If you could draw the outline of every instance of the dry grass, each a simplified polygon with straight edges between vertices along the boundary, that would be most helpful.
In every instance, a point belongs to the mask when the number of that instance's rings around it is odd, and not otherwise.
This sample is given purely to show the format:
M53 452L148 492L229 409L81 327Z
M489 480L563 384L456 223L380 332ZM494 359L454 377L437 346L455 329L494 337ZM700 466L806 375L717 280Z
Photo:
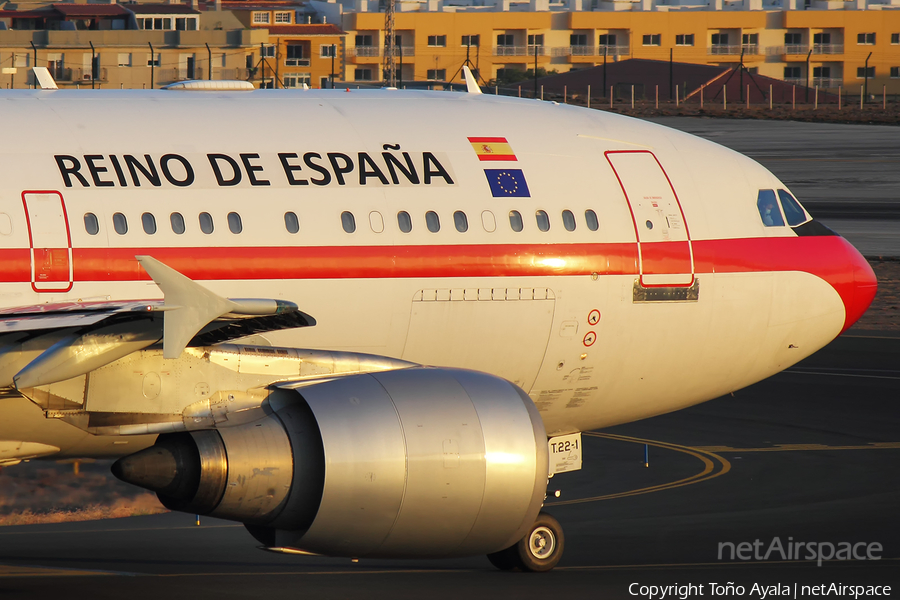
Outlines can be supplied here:
M29 509L16 513L0 516L0 526L26 525L110 519L155 514L166 512L165 508L161 505L155 495L146 493L133 499L119 499L109 506L99 505L92 505L80 508L53 510L46 512L34 512Z
M106 519L161 513L166 511L155 495L135 486L128 485L114 478L109 471L110 461L85 462L81 464L79 473L74 472L73 465L39 461L34 461L0 469L0 526L52 523Z

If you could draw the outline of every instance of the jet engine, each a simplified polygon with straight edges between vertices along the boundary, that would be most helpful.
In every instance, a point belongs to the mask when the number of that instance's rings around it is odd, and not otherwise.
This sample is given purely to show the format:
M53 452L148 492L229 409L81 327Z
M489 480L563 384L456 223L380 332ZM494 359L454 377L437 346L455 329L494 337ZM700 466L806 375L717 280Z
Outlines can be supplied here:
M119 460L112 469L118 478L154 491L169 509L240 521L265 547L336 556L365 557L443 557L493 553L515 545L531 530L542 504L548 477L547 437L540 417L528 395L508 381L480 372L433 368L412 368L338 378L306 387L274 390L263 405L266 416L256 421L231 427L160 435L154 446Z

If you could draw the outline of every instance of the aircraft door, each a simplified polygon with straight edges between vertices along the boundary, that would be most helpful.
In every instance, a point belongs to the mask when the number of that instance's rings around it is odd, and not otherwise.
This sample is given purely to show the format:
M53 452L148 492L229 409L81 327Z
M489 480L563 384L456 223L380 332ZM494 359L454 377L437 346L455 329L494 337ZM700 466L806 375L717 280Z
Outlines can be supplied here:
M70 290L73 284L72 251L71 239L64 201L60 193L53 191L47 192L24 192L22 196L26 215L31 251L31 280L33 289L38 292L64 292Z
M637 238L641 284L648 287L660 286L677 287L693 285L694 269L690 233L678 197L664 169L651 151L636 151L610 151L605 154L617 177L631 212Z

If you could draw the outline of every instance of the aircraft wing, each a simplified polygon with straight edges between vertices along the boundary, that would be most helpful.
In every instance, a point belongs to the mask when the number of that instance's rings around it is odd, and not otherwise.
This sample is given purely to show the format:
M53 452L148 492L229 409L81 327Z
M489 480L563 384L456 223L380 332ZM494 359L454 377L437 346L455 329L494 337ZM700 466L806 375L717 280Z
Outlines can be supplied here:
M81 301L18 307L0 310L0 387L15 386L19 389L44 385L82 375L132 353L162 342L164 358L177 358L186 347L207 346L262 332L315 325L315 319L302 311L293 302L271 299L230 299L222 298L151 257L143 256L138 259L164 293L164 300Z

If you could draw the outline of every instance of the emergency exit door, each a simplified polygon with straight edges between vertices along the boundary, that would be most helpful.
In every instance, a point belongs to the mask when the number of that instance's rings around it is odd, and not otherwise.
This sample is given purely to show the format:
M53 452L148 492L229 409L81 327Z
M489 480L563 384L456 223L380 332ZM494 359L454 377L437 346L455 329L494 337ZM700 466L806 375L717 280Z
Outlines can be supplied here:
M33 289L38 292L64 292L70 290L73 284L72 248L67 216L63 197L57 192L25 192L22 196L26 215L31 251L31 280Z
M691 286L694 280L694 270L691 241L687 224L677 195L664 169L651 151L610 151L605 154L618 179L632 216L637 240L641 284L648 287L657 286Z

